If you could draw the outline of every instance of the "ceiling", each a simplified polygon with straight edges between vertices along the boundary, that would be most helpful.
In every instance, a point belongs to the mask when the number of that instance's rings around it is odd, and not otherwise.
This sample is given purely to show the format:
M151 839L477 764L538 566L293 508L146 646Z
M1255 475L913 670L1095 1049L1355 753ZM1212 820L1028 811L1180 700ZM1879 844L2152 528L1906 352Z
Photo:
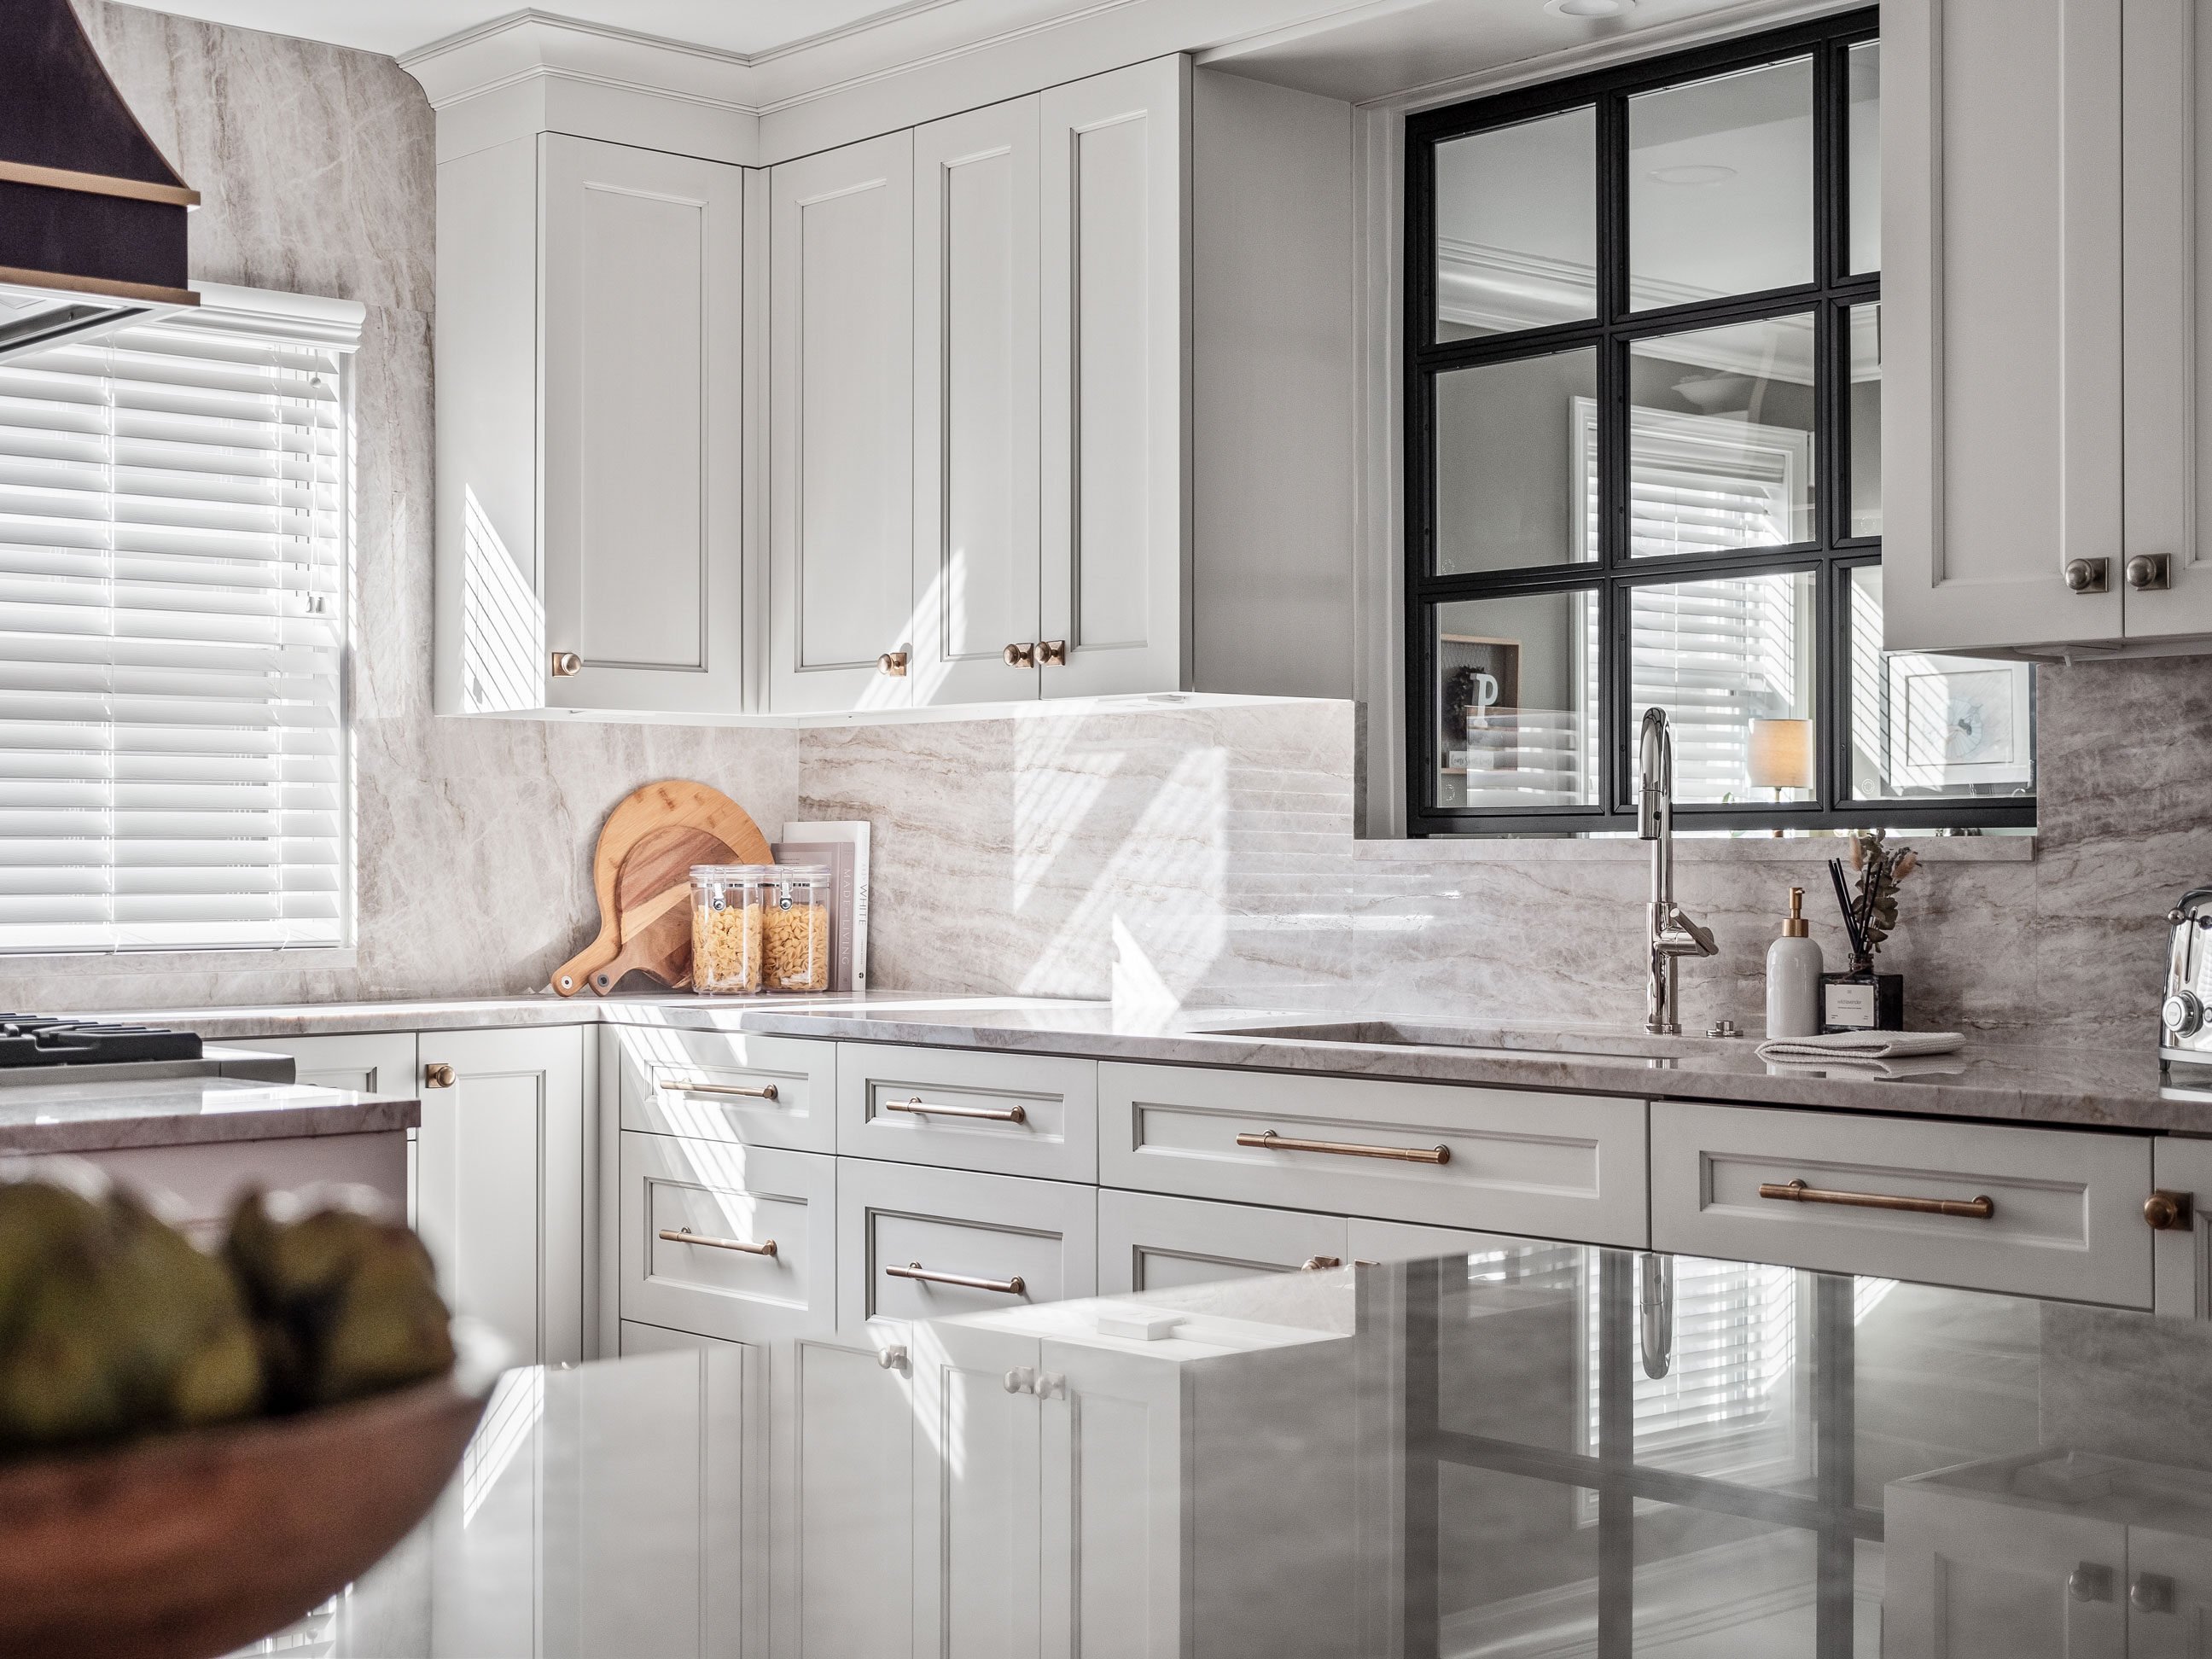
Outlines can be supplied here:
M558 0L546 9L583 21L751 57L842 28L858 21L937 8L958 0ZM517 12L516 0L152 0L153 9L228 25L332 43L397 56Z

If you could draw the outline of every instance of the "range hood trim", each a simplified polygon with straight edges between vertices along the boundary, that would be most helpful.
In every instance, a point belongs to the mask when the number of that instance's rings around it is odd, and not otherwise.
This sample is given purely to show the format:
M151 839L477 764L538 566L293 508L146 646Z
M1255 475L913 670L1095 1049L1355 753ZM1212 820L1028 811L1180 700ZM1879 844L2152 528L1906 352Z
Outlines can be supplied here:
M196 210L202 203L200 192L185 186L8 161L0 158L0 181L21 183L61 190L152 202Z

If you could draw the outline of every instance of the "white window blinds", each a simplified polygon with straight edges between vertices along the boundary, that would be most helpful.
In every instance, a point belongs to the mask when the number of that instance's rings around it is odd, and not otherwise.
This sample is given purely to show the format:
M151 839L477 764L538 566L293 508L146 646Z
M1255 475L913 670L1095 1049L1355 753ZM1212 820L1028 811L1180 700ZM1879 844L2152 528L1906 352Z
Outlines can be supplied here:
M0 950L74 951L332 945L345 938L351 879L341 669L345 638L349 450L347 366L364 313L357 304L206 286L202 309L0 362Z

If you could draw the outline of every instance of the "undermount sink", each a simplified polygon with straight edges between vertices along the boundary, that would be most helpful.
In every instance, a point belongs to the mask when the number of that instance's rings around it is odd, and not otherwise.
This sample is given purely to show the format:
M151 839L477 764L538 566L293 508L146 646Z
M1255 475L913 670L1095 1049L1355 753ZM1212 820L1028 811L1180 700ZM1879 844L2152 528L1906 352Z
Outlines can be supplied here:
M1453 1048L1550 1055L1638 1059L1676 1059L1689 1054L1726 1053L1749 1048L1751 1039L1653 1036L1643 1032L1592 1027L1541 1030L1381 1019L1325 1022L1295 1021L1209 1030L1206 1035L1309 1042L1320 1042L1366 1046Z

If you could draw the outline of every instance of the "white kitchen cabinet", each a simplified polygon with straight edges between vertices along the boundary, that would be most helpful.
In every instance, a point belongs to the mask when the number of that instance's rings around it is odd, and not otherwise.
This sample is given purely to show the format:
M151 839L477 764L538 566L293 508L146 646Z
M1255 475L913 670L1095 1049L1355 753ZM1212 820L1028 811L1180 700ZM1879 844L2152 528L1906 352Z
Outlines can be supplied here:
M878 1043L844 1043L838 1054L838 1149L843 1155L1091 1183L1096 1181L1097 1164L1097 1065L1085 1059L949 1050Z
M1002 1659L1034 1655L1193 1656L1249 1652L1295 1659L1357 1651L1343 1493L1350 1489L1355 1418L1349 1340L1327 1331L1188 1315L1170 1335L1152 1343L1096 1335L1094 1304L1080 1303L918 1326L911 1358L924 1473L916 1480L915 1653L949 1659ZM1300 1455L1284 1458L1272 1449L1292 1443Z
M2161 1315L2195 1320L2212 1319L2212 1141L2165 1136L2154 1142L2153 1153L2155 1189L2186 1197L2186 1218L2172 1217L2171 1224L2153 1231L2154 1310Z
M765 296L746 274L747 243L764 244L765 191L758 175L719 162L544 132L449 159L440 166L435 657L438 708L444 713L612 712L680 715L732 715L750 707L746 570L749 504L747 334L758 330Z
M837 1325L845 1333L858 1333L876 1319L925 1320L1094 1294L1097 1188L1072 1182L1024 1179L846 1158L838 1164Z
M1048 698L1182 689L1190 675L1186 632L1188 558L1190 78L1188 60L1176 56L1053 88L1042 95L1042 637L1065 644L1065 661L1040 670L1040 689Z
M2025 9L2011 0L1887 0L1882 10L1884 623L1889 649L1960 650L2122 638L2122 0L2060 0ZM2072 592L2065 573L2077 561L2106 572L2101 592Z
M412 1097L421 1093L416 1063L416 1037L413 1032L374 1033L240 1037L228 1046L289 1055L295 1061L296 1083L386 1096Z
M417 1158L417 1228L438 1267L441 1286L455 1312L487 1322L511 1346L516 1364L575 1362L585 1356L585 1189L589 1115L586 1060L587 1027L569 1027L421 1032L417 1045L426 1076ZM434 1084L448 1066L452 1083Z
M912 699L914 544L915 143L908 131L779 165L771 174L770 706L775 713L906 708Z
M981 702L1036 697L1040 574L1039 104L1034 95L925 125L914 134L915 277L913 636L909 693L915 704Z

